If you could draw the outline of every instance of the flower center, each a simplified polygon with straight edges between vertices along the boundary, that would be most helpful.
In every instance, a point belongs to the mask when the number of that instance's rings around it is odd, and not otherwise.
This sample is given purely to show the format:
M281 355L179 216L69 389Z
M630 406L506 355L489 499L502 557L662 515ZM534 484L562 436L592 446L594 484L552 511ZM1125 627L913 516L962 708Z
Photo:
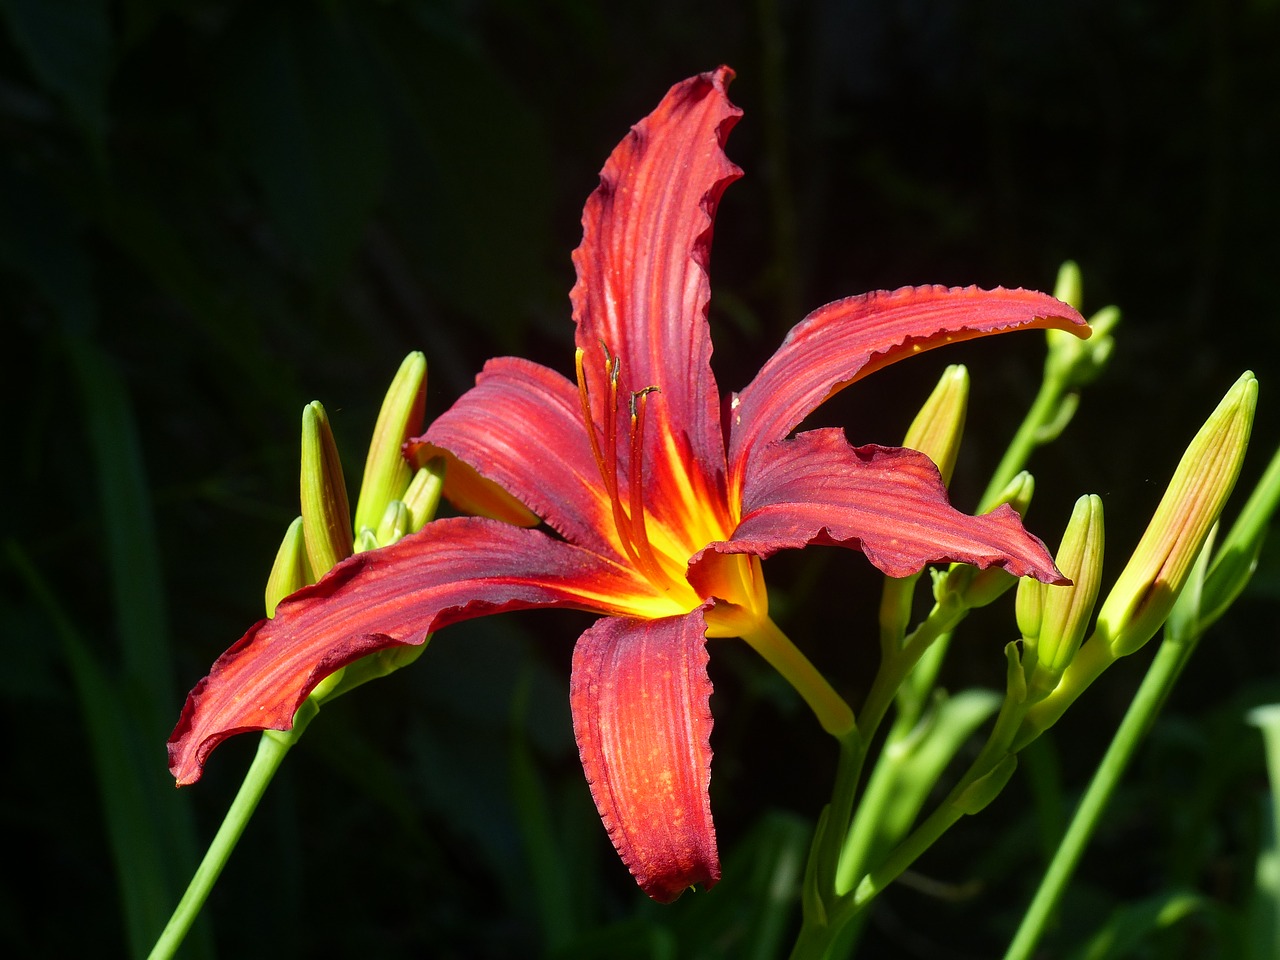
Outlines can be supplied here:
M678 561L662 551L656 551L651 541L643 500L644 488L643 460L645 411L648 395L659 390L655 385L631 393L628 404L629 421L627 435L629 450L625 503L618 452L618 391L621 369L620 360L603 345L605 358L605 374L609 392L602 406L603 424L598 427L592 414L584 368L584 350L577 350L575 360L577 378L584 422L591 446L610 505L619 543L629 559L641 573L663 593L691 591Z
M649 615L663 616L690 611L712 596L719 602L708 614L708 636L740 636L749 625L767 616L767 602L758 558L709 552L700 560L697 589L688 579L688 561L699 546L728 536L721 523L707 516L711 506L677 484L688 497L680 530L647 514L645 506L645 414L649 396L660 389L652 385L630 393L624 408L618 399L622 363L602 342L606 389L599 425L593 415L584 367L584 350L577 350L575 364L584 424L610 506L620 548L662 599ZM619 436L620 407L625 410L624 435ZM625 443L626 465L620 464L619 451ZM678 473L679 464L671 464L672 471ZM659 456L665 446L658 444Z

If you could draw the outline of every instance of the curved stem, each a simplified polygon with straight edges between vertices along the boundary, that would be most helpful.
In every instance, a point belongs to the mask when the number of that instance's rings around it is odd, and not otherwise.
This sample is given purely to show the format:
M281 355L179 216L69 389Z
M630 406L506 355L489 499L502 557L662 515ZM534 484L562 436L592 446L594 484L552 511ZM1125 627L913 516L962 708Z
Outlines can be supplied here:
M993 509L999 496L1025 466L1034 450L1043 443L1042 434L1045 426L1058 420L1065 391L1063 381L1046 373L1036 397L1005 452L980 500L978 511L983 512Z
M1099 824L1104 810L1143 736L1146 733L1195 646L1194 639L1188 642L1166 638L1160 647L1143 681L1078 807L1005 956L1005 960L1025 960L1031 956L1089 840Z
M902 752L903 744L910 736L915 725L900 712L895 719L871 773L841 850L835 877L835 890L840 896L849 893L866 864L873 845L880 834L883 814L886 808L893 800L898 785L899 765L897 759Z
M900 843L891 851L881 864L863 877L853 894L852 903L855 910L860 910L876 895L901 874L964 815L977 812L1000 792L1016 765L1016 758L1010 749L1027 709L1025 702L1006 696L987 740L976 759L938 807ZM846 879L852 883L852 875Z
M856 731L853 713L847 703L834 689L823 675L768 616L752 620L751 626L741 631L741 637L789 682L800 694L816 715L824 730L842 740Z
M906 639L901 650L887 655L876 675L858 720L863 737L869 741L915 667L934 645L945 641L969 611L965 607L936 605L929 615ZM919 689L913 691L914 699L923 703L924 693L933 684L941 660L930 665L925 683L917 685Z
M888 648L856 727L851 727L845 736L839 737L841 748L832 800L825 812L812 853L815 890L811 890L791 960L824 960L844 955L853 932L851 925L859 913L859 904L849 895L861 864L848 854L856 820L865 820L867 799L864 795L855 815L856 793L868 747L897 693L922 658L936 643L943 642L968 611L964 608L939 604L896 651ZM894 732L907 737L919 718L919 710L907 706L895 720ZM936 671L928 670L930 685Z
M203 906L267 787L290 749L297 741L319 708L309 698L296 714L293 728L288 731L263 731L256 755L221 825L194 874L184 894L149 955L148 960L167 960L178 950Z
M866 742L854 729L839 739L840 752L832 798L821 818L811 852L806 875L802 923L789 960L831 960L844 954L836 949L844 940L846 928L855 915L849 908L848 898L835 893L835 882L843 839L847 835L854 811L862 765L866 755Z

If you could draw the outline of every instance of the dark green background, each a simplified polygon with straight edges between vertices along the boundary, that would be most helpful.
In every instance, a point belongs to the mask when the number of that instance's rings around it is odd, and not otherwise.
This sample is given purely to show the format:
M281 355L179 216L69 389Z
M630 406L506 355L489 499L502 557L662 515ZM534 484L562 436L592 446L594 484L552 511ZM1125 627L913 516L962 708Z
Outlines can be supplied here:
M1088 313L1112 301L1125 311L1114 361L1059 444L1032 462L1040 486L1028 524L1054 544L1076 495L1097 491L1107 503L1111 569L1119 569L1190 435L1243 368L1262 380L1250 483L1280 439L1276 290L1280 209L1280 6L1273 2L820 2L592 4L587 2L303 3L2 0L0 7L0 281L6 564L0 586L4 871L0 940L22 956L127 955L130 934L117 891L133 883L161 921L249 761L253 737L220 749L200 786L174 794L165 781L163 741L187 690L256 616L275 544L296 508L297 428L303 402L327 404L354 484L377 402L404 353L422 348L430 363L429 413L443 411L490 355L513 352L571 371L570 263L581 207L609 150L675 81L725 61L740 72L731 95L746 112L728 147L748 175L725 194L712 266L717 372L725 389L741 386L804 312L838 296L915 282L1050 287L1062 259L1081 262ZM665 937L713 939L700 955L745 955L731 896L697 895L666 911L645 904L608 847L575 762L565 688L571 642L587 620L554 614L507 617L445 632L414 668L327 708L279 777L215 894L190 956L538 956L568 936L583 956L661 956ZM1117 903L1185 885L1235 910L1248 895L1265 791L1259 738L1241 712L1280 693L1274 560L1201 651L1090 856L1046 956L1062 956ZM1000 802L921 861L921 874L956 886L952 901L902 887L883 897L866 954L960 959L998 953L1025 900L1063 808L1085 780L1142 671L1126 662L1086 698ZM737 644L715 645L715 810L726 857L774 833L796 846L830 790L831 748L794 696ZM861 383L824 416L859 442L895 442L946 362L969 363L975 392L954 499L970 508L1037 385L1042 340L1025 334L939 352ZM855 555L816 550L769 563L779 621L857 703L873 669L875 574ZM958 641L952 683L998 684L1013 621L1004 607ZM537 905L548 887L528 849L533 795L546 799L549 849L573 906L554 926ZM1212 956L1225 942L1211 923L1192 921L1190 934L1156 941L1149 956ZM146 910L131 934L145 951Z

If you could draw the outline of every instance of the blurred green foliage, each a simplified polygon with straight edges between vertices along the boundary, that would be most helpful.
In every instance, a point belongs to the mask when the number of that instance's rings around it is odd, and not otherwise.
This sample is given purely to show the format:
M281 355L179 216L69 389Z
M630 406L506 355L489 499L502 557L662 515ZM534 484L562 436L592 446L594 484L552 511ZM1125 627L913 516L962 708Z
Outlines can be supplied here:
M144 955L237 784L252 745L226 746L198 788L172 791L162 744L186 691L257 616L275 543L296 509L297 416L306 400L324 400L344 451L360 451L387 378L411 348L428 353L430 413L444 409L491 354L514 352L569 370L571 262L579 211L609 150L676 80L726 61L740 70L733 96L748 112L729 148L749 177L726 194L713 264L718 375L737 387L804 311L843 294L920 282L1048 286L1063 258L1081 261L1089 309L1116 301L1126 312L1115 359L1059 445L1039 455L1033 529L1058 530L1080 492L1104 496L1116 565L1139 532L1191 426L1244 367L1256 370L1263 390L1249 485L1280 436L1270 391L1280 382L1280 336L1273 291L1280 209L1280 100L1275 95L1276 3L1047 2L594 4L581 0L400 2L0 0L0 330L3 334L5 564L0 582L5 833L15 839L0 901L0 942L12 956ZM326 710L273 786L187 949L193 956L774 956L796 922L791 897L812 819L828 792L834 752L782 682L736 645L716 645L715 808L729 872L721 888L666 909L644 902L614 858L583 785L568 721L565 675L578 618L554 613L451 628L409 669ZM1280 574L1273 552L1250 591L1208 640L1082 872L1048 955L1064 957L1126 901L1157 912L1186 890L1228 909L1248 897L1266 792L1259 736L1241 720L1247 706L1276 697L1280 670L1275 621ZM1057 731L1003 798L922 861L923 877L884 896L871 921L867 953L939 958L992 955L1011 931L1043 856L1138 679L1141 664L1115 671ZM973 345L883 374L840 401L854 441L894 442L946 362L969 362L976 391L955 499L972 503L1035 386L1042 355L1031 337ZM856 700L872 666L875 577L853 557L772 560L782 622ZM953 683L999 685L1011 619L968 632ZM1225 940L1191 908L1166 938L1147 938L1133 956L1226 956Z

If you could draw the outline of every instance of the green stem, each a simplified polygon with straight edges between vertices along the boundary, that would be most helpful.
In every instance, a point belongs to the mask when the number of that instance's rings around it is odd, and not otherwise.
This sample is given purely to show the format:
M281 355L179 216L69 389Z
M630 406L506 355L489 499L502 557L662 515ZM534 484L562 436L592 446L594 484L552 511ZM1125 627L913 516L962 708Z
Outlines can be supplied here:
M802 924L789 960L831 960L841 954L833 952L854 916L846 899L834 893L835 879L842 842L848 831L855 807L857 788L866 754L866 743L854 729L839 739L840 752L832 798L820 821L807 871Z
M965 814L976 812L969 798L972 789L982 780L1000 779L982 806L1001 790L1014 765L1014 758L1009 749L1026 709L1025 705L1006 698L990 734L978 756L941 804L892 851L879 866L863 877L853 894L852 902L855 909L860 910L880 892L907 869Z
M857 813L845 838L835 877L834 889L840 895L847 894L864 867L876 839L880 834L884 812L895 796L900 778L900 757L904 755L904 744L912 733L915 724L899 713L888 734L859 803Z
M1195 638L1180 640L1166 638L1158 652L1079 805L1005 956L1005 960L1027 960L1032 954L1090 838L1100 822L1102 813L1142 738L1151 724L1196 645Z
M964 811L950 802L944 802L890 854L882 864L864 876L853 895L855 907L860 909L899 876L924 853L956 822L964 815Z
M833 840L846 836L853 818L857 796L857 789L866 755L866 743L859 737L848 737L840 741L840 755L833 792L829 822L839 827L830 834ZM824 853L825 870L822 879L827 890L834 892L837 897L841 895L839 884L840 845L832 843Z
M1105 641L1094 634L1082 645L1064 672L1055 689L1028 709L1023 718L1022 726L1012 745L1012 752L1019 752L1055 724L1067 710L1083 693L1116 659Z
M968 610L938 605L896 652L887 651L857 726L840 739L841 750L833 793L814 852L820 911L806 910L791 960L823 960L843 955L850 925L859 912L849 894L861 859L850 852L851 842L855 855L860 841L853 838L857 821L875 828L877 817L868 817L867 796L854 806L867 748L895 695L933 645L946 639ZM921 713L908 705L896 718L889 742L909 736ZM928 671L931 680L937 668Z
M1264 841L1257 862L1255 886L1255 900L1259 907L1251 924L1255 948L1250 955L1259 958L1280 956L1280 893L1277 889L1273 870L1280 844L1280 704L1270 704L1253 708L1247 715L1248 722L1260 728L1264 739L1265 758L1271 797L1270 809L1272 819L1269 842Z
M898 713L884 749L912 735L932 692L952 632L968 612L962 604L938 604L912 634L902 639L917 578L913 577L888 585L880 608L880 637L883 660L857 720L857 729L841 740L842 748L832 801L825 814L810 858L818 889L808 898L801 928L791 960L830 960L847 952L851 923L874 893L897 876L966 811L950 801L981 778L995 773L1009 759L1007 745L1022 720L1002 715L984 751L946 803L889 855L890 859L849 893L862 868L884 805L892 800L892 790L875 790L875 774L853 817L856 789L869 745L892 704L897 701ZM1071 418L1063 406L1067 381L1047 371L1038 393L993 476L978 509L987 512L1027 462L1035 448L1045 442L1052 426ZM1004 751L992 748L997 735L1004 740ZM881 779L887 786L894 780L889 770ZM810 695L792 680L813 706ZM773 663L766 650L756 647Z
M286 731L264 730L254 759L221 825L194 874L184 894L149 955L149 960L165 960L172 957L181 945L203 906L267 787L292 746L296 743L319 708L309 698L295 716L293 729Z
M1050 376L1046 373L1036 397L1004 454L980 500L978 511L985 512L994 508L996 500L1025 466L1034 450L1046 441L1044 433L1046 426L1059 420L1066 388L1062 378Z
M967 608L959 605L936 605L929 615L906 639L901 650L887 655L872 684L858 721L864 740L870 741L889 708L918 664L935 644L944 642L968 612ZM941 663L941 656L927 662L926 675L921 682L912 684L913 709L918 718L920 707L926 699Z

